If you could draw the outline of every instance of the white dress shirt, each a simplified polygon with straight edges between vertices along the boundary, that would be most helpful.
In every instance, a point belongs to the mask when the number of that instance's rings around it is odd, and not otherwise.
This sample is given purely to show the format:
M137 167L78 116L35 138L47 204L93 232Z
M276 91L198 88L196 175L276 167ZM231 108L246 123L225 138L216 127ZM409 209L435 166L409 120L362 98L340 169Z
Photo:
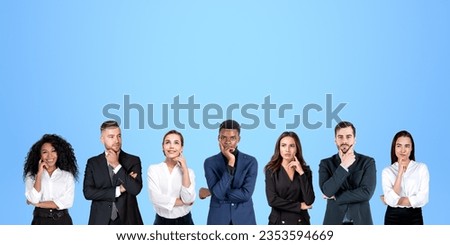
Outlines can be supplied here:
M151 201L157 214L162 217L170 219L178 218L184 216L190 212L193 205L174 206L177 198L181 198L184 203L190 203L194 202L196 196L195 189L195 177L194 172L189 168L188 168L191 185L187 188L182 185L182 169L177 164L170 174L167 163L164 162L149 166L147 173L148 188Z
M26 190L25 195L28 201L34 204L41 202L48 201L53 201L57 206L59 210L71 208L74 200L75 182L73 175L69 172L57 168L50 177L49 173L47 171L43 171L41 179L41 190L39 193L34 187L35 181L35 177L29 173L26 177L25 184Z
M384 195L384 200L390 207L405 207L397 204L401 197L408 197L411 207L415 208L422 207L429 202L429 174L427 166L423 163L416 162L411 160L406 170L403 174L401 182L401 192L399 196L393 189L394 184L397 177L399 165L397 162L383 169L382 176L382 184Z

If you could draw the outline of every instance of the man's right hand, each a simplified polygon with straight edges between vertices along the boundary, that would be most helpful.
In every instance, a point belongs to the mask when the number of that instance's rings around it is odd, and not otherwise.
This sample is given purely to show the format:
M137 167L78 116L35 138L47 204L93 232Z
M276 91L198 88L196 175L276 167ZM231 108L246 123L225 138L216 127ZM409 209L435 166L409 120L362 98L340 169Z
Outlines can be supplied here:
M354 154L353 148L353 144L352 146L350 146L346 153L344 153L341 151L339 151L339 155L341 160L341 166L347 169L355 162L356 158Z
M228 161L228 165L231 167L234 167L235 161L235 155L233 154L235 150L235 148L230 148L232 147L222 145L219 141L219 146L222 153L223 154L224 154Z
M108 163L114 168L116 168L119 164L119 153L114 151L115 150L109 149L106 152L105 156L107 160Z

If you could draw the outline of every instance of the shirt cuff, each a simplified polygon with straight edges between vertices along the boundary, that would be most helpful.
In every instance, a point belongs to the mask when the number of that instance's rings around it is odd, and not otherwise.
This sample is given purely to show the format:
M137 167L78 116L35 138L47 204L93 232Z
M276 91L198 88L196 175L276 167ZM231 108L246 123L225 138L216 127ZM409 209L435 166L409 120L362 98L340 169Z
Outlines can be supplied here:
M120 190L120 186L117 186L115 192L115 196L116 198L120 196L121 194Z
M348 168L344 167L342 164L342 162L340 165L344 170L348 172L349 171Z
M117 173L121 168L122 167L120 163L119 163L117 167L113 169L113 170L116 175Z

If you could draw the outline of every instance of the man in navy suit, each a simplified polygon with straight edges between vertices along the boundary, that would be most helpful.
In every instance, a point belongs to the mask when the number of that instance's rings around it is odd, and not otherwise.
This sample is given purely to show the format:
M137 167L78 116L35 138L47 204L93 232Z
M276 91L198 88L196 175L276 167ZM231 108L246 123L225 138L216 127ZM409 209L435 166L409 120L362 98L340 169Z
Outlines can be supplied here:
M327 199L327 205L323 225L330 225L351 224L358 225L371 225L373 224L369 202L374 193L376 185L376 171L375 160L371 157L356 153L353 149L356 142L356 130L353 124L349 122L343 121L336 125L335 130L335 142L338 149L338 153L328 158L321 160L319 167L319 184L325 199Z
M208 225L255 225L256 221L252 198L255 187L257 175L257 161L254 157L237 150L237 146L240 140L240 126L235 120L226 120L220 126L218 140L220 151L221 152L206 159L204 163L204 167L207 184L211 194L210 205L207 222Z
M142 188L142 171L140 158L134 155L128 154L121 149L122 144L121 131L117 122L113 121L106 121L101 126L101 141L105 147L105 151L97 156L90 158L87 162L84 179L83 190L84 195L87 200L92 200L88 225L141 225L143 224L136 197L140 192Z

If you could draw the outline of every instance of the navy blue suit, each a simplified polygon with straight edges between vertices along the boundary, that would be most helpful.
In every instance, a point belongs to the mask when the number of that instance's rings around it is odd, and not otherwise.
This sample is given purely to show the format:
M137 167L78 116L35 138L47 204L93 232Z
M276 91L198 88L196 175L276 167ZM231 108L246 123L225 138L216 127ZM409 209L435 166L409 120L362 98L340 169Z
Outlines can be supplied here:
M252 198L255 187L257 175L257 161L254 157L238 151L235 171L233 175L229 173L226 160L223 154L219 153L206 159L204 163L204 167L207 184L211 194L210 205L207 222L208 225L255 225L256 221Z

